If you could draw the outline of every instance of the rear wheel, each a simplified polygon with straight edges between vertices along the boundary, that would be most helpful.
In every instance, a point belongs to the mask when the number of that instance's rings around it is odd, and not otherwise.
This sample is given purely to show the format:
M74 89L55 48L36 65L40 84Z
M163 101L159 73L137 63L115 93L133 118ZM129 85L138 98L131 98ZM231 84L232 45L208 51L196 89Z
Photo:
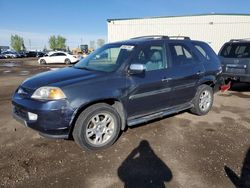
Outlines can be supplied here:
M47 62L43 59L41 59L40 62L40 64L45 65L46 63Z
M71 61L69 59L65 59L65 64L68 64L66 65L71 64Z
M121 119L116 109L109 105L104 103L99 103L89 107L80 114L76 122L73 132L73 137L75 141L80 147L89 149L94 150L106 148L112 145L117 139L121 129Z
M208 113L211 109L213 102L214 97L213 94L213 90L210 86L206 85L200 85L197 90L195 97L193 100L193 104L194 106L191 110L192 113L198 115L204 115Z

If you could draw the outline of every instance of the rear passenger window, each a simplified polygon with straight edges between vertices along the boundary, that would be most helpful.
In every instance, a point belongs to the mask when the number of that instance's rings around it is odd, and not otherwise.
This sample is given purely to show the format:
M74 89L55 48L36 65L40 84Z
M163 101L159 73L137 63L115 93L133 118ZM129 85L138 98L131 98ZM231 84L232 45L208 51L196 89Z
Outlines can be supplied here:
M50 57L53 57L58 56L58 53L53 53L55 54L51 54Z
M206 43L194 43L196 42L193 43L195 47L200 53L203 58L204 61L207 62L214 62L218 61L217 55L215 53Z
M67 56L63 53L57 53L57 56Z
M170 43L169 45L171 54L173 61L173 66L177 66L182 65L189 64L197 62L197 60L196 56L194 56L189 48L184 44L176 44Z

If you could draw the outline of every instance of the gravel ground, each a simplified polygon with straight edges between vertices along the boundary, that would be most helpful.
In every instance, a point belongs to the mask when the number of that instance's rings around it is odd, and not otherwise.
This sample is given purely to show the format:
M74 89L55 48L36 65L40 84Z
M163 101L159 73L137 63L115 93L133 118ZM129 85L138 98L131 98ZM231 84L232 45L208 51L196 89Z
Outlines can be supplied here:
M80 148L71 140L51 140L40 137L36 132L17 123L11 116L11 95L20 83L26 78L33 74L64 66L62 65L39 66L31 62L27 63L15 61L11 64L5 61L0 63L0 182L0 187L81 187L96 188L131 187L210 188L231 188L235 187L231 181L232 177L237 175L237 179L242 179L241 169L249 164L247 152L250 146L250 84L237 84L229 91L216 94L213 109L208 115L199 117L186 112L153 121L149 123L132 128L123 133L115 144L108 149L96 152L85 151ZM228 170L230 179L224 171L225 166Z

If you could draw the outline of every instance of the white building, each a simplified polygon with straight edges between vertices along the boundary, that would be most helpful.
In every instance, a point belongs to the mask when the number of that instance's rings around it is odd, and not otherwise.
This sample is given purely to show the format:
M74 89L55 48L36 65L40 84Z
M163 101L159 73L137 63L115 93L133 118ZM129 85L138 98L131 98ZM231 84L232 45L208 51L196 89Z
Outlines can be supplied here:
M107 20L108 24L108 42L120 41L139 36L152 35L185 36L189 36L192 40L201 40L206 42L211 45L217 53L223 44L231 39L235 39L250 38L250 14L200 14L202 15L180 16L157 17L147 18L116 19L111 19Z

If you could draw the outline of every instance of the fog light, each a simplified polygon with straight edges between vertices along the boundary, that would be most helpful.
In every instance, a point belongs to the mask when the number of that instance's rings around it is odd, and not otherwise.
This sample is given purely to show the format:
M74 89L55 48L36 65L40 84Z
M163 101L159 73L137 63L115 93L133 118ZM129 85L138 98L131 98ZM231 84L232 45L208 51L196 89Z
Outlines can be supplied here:
M29 112L28 111L28 116L29 120L35 121L36 119L37 121L38 115L30 112Z

